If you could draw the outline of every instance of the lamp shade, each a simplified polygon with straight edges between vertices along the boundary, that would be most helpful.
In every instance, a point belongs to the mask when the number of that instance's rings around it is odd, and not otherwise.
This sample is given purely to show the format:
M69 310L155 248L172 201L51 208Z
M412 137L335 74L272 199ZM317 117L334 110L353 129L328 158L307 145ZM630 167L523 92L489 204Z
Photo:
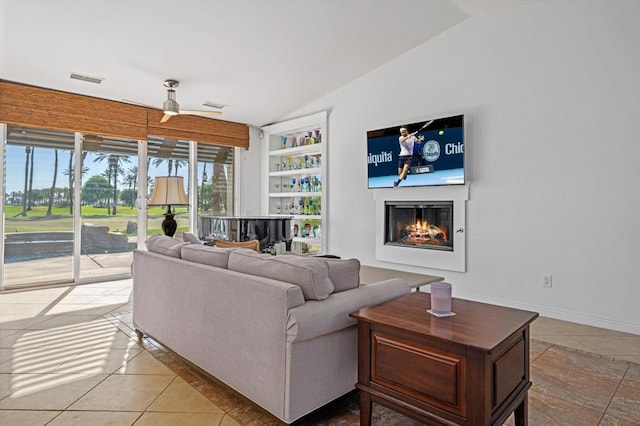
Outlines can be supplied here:
M189 203L184 190L183 177L179 176L163 176L161 177L155 177L153 194L148 204L157 206L158 205L166 206L171 205L188 205Z

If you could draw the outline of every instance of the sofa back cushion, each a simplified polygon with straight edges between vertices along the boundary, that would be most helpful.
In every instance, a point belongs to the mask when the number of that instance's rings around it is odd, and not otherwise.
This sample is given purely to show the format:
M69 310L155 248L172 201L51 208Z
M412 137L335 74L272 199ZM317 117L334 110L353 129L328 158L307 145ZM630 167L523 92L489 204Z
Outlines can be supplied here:
M265 277L297 285L302 289L305 300L325 300L334 290L334 285L328 276L329 270L327 262L314 258L309 258L298 256L275 256L236 250L229 254L228 269L252 275Z
M328 274L335 287L334 292L340 292L359 287L360 279L359 273L361 265L358 259L334 259L326 258L325 260L328 265Z
M187 232L183 232L182 234L182 238L184 242L187 242L191 244L203 244L203 243L195 234Z
M146 246L148 251L173 257L177 258L181 258L181 248L188 244L177 239L168 236L162 235L156 235L149 238L144 242Z
M181 255L182 259L193 262L217 267L227 269L228 267L229 253L234 249L228 249L202 245L200 244L189 244L181 247Z

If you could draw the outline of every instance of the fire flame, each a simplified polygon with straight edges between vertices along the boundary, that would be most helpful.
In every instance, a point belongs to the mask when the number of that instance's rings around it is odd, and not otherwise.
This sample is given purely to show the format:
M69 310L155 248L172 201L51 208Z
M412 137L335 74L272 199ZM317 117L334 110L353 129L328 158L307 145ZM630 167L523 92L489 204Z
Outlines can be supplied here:
M417 239L430 240L436 240L447 241L446 229L430 224L426 221L422 222L418 219L415 225L409 225L407 229L412 237Z

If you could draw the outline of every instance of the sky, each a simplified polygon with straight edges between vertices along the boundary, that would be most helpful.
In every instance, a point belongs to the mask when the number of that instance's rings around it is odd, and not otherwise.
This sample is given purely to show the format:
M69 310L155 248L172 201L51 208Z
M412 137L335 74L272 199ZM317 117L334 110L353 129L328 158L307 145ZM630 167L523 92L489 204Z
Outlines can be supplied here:
M26 154L23 146L7 145L5 161L6 187L6 194L24 191L24 178ZM50 188L53 180L54 160L54 150L46 148L36 148L34 155L33 189ZM69 150L58 150L58 170L56 187L68 187L68 176L63 173L68 169ZM91 176L103 174L108 166L106 160L99 162L93 162L96 157L95 153L88 153L83 166L90 168L83 178L84 183ZM167 175L167 166L165 162L158 167L149 164L149 176L162 176ZM179 168L178 175L184 177L187 183L188 167ZM137 165L137 157L131 157L131 162L124 165L126 170ZM122 177L118 184L124 186ZM199 168L203 166L199 163Z

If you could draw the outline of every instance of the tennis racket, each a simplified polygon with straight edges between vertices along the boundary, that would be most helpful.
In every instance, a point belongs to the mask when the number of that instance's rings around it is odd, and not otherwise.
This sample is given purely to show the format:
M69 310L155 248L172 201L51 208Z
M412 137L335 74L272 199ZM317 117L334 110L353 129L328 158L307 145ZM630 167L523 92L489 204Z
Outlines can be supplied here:
M424 129L428 126L433 123L434 120L429 120L431 121L426 122L422 127L415 132L413 133L416 133Z

